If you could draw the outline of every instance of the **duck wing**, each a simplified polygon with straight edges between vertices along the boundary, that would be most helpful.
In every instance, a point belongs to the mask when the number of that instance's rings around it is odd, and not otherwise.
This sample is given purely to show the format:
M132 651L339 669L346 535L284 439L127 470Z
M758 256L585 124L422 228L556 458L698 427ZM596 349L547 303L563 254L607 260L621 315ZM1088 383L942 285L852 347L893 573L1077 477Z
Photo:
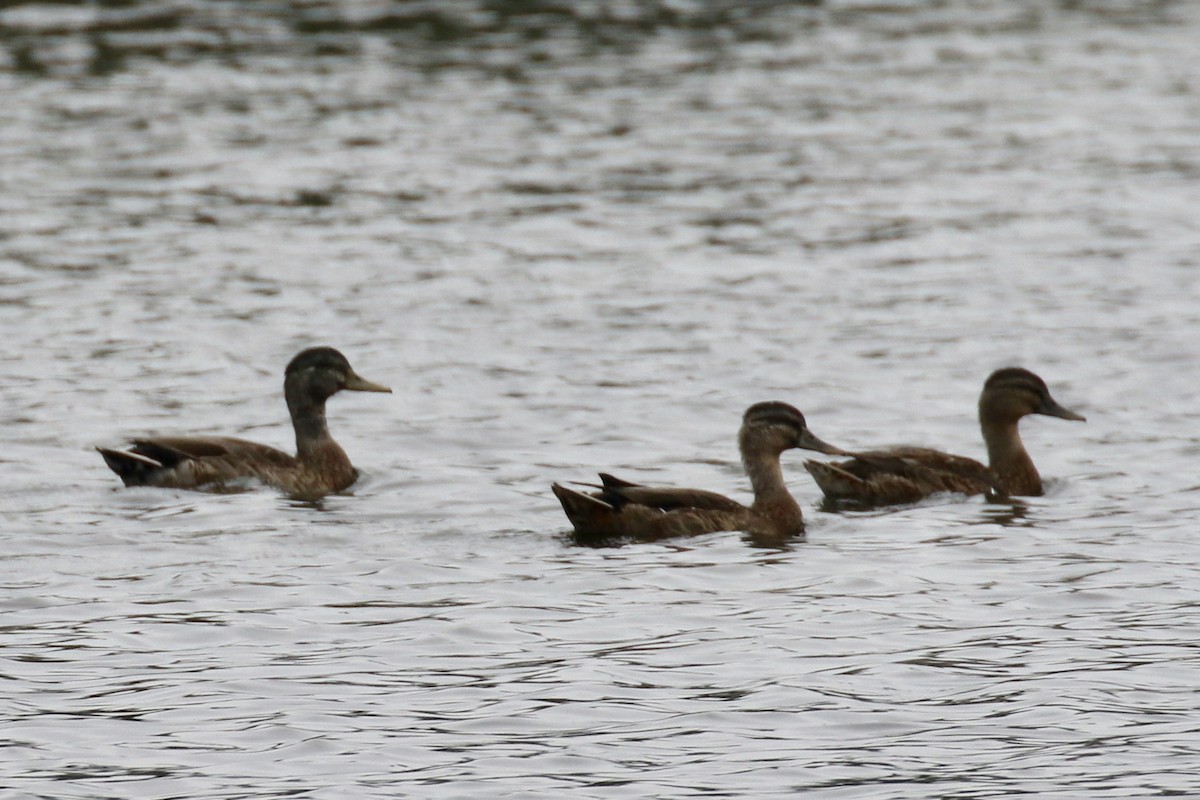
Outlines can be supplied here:
M898 447L889 449L853 453L851 459L838 462L805 461L805 466L830 501L870 507L915 502L933 494L948 492L967 494L1000 494L995 476L987 466L975 460L926 448Z
M584 543L602 543L625 540L652 541L674 537L691 536L720 531L742 530L746 528L751 513L745 507L715 493L692 490L657 489L653 487L624 486L622 490L646 490L632 495L651 502L634 501L619 495L607 495L607 487L596 493L581 492L553 483L552 489L574 527L577 539ZM689 494L694 501L711 503L710 507L680 505Z
M120 477L126 486L151 486L192 489L249 478L256 478L271 482L273 477L284 471L295 469L297 461L293 456L272 447L233 437L207 436L167 436L133 440L128 450L97 448L110 468Z
M619 511L631 504L650 507L663 511L690 509L701 511L717 511L739 513L748 511L745 506L719 493L704 490L670 487L651 487L628 482L606 473L599 473L602 485L596 496L610 504Z

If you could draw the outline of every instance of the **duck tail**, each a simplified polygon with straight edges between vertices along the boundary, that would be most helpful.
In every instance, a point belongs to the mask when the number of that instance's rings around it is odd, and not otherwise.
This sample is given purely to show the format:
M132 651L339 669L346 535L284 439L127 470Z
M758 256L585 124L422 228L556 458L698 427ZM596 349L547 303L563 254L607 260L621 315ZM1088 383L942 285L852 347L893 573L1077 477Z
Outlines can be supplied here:
M857 491L861 491L864 484L862 479L837 465L832 463L813 460L806 460L803 465L826 496L832 497L852 495Z
M152 474L165 466L162 462L136 452L97 447L97 451L101 454L109 468L120 477L125 486L149 485Z
M604 488L612 489L617 488L630 488L640 486L638 484L618 478L608 473L598 473Z
M556 483L552 485L552 490L561 503L567 517L577 529L587 529L595 527L597 523L611 518L615 511L612 505L600 499Z

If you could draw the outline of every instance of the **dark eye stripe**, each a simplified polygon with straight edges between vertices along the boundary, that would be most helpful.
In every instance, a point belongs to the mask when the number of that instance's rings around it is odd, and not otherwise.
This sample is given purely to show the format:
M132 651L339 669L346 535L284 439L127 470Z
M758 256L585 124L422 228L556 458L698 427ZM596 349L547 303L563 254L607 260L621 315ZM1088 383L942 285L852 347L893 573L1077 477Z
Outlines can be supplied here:
M1028 391L1040 397L1048 393L1048 388L1042 379L1030 371L1020 368L1004 368L993 373L985 383L984 390L989 391L1005 390L1014 391Z
M772 424L786 426L801 430L806 429L806 422L802 414L794 407L786 403L775 401L754 404L745 413L744 420L745 424L766 425Z

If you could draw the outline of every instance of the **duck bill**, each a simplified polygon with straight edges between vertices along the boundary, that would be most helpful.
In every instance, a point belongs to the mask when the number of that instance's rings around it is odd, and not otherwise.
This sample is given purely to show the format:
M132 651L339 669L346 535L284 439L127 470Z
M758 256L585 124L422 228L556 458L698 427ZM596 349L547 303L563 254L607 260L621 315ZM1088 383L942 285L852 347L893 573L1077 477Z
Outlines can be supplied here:
M1085 417L1066 408L1057 403L1053 398L1047 397L1037 413L1067 420L1078 421L1086 421Z
M806 429L802 433L797 443L797 447L822 453L832 455L847 455L846 451L824 442Z
M385 386L371 382L363 378L351 370L348 374L343 388L347 390L371 392L391 393L391 389Z

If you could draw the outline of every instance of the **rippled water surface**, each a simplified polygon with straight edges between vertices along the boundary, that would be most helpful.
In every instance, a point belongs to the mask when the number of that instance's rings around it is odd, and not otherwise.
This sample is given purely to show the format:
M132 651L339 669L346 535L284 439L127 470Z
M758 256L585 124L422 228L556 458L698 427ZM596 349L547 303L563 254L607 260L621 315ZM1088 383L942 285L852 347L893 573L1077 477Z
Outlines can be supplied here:
M12 798L522 797L1114 798L1200 795L1197 356L1200 352L1200 6L1186 2L475 3L5 3L0 10L0 419L2 783ZM549 483L592 480L596 470L748 496L733 437L744 407L777 398L803 408L814 433L845 448L916 442L981 457L974 405L983 377L1005 363L1034 368L1087 425L1032 417L1022 432L1049 486L1047 496L1008 506L952 496L882 513L828 513L794 452L784 466L809 521L807 538L779 551L752 547L736 533L613 548L577 547ZM332 429L364 474L351 494L304 506L265 490L227 495L122 488L91 448L145 432L221 432L292 447L280 390L283 365L302 346L337 345L365 377L394 386L394 395L338 395L329 405Z

